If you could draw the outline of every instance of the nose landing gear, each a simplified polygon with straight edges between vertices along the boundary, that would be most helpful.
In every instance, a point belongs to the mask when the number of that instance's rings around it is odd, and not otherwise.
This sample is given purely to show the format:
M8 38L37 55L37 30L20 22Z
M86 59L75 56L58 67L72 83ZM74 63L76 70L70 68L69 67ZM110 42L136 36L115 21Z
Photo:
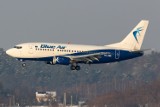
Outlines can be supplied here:
M26 67L26 64L23 59L16 59L19 60L21 63L22 61L22 67Z
M26 63L22 63L22 67L26 67Z

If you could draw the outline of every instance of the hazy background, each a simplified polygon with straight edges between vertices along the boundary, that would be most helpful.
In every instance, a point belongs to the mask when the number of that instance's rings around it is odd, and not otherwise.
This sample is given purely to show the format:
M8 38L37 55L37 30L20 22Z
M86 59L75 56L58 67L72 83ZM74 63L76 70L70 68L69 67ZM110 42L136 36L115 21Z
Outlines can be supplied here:
M130 31L134 26L138 24L141 19L149 19L150 23L145 39L143 46L143 48L154 48L159 51L160 47L159 43L160 41L160 0L1 0L0 3L0 47L7 49L17 44L25 42L55 42L66 43L68 42L82 44L88 44L103 45L107 44L121 41Z

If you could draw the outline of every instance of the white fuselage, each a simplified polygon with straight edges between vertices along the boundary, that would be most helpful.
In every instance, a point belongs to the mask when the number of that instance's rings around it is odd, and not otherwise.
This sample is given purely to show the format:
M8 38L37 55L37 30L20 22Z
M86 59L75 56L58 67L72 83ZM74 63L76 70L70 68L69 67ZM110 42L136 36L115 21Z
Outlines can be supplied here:
M110 47L104 46L85 45L68 44L52 43L23 43L25 44L20 44L15 46L15 47L8 50L7 51L6 53L13 57L20 58L37 58L53 56L62 56L67 54L71 54L80 52L84 52L88 51L95 50L110 49Z

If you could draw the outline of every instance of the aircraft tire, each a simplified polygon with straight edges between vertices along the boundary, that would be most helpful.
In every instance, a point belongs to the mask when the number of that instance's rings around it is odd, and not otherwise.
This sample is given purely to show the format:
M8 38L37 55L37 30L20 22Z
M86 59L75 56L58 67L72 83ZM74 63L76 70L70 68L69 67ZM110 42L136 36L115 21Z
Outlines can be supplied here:
M77 68L73 65L71 65L70 69L73 70L75 70Z
M77 71L80 70L80 66L76 66L75 68Z
M22 63L22 67L26 67L26 63Z

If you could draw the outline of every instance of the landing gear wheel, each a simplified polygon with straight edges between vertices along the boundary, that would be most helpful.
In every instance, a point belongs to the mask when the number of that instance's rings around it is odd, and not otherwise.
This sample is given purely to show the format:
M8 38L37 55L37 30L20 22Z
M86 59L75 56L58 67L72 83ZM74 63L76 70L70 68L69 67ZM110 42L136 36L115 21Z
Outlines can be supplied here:
M22 63L22 67L26 67L26 63Z
M80 66L76 66L75 68L77 71L80 70Z
M71 65L70 69L73 70L78 70L76 71L80 70L80 66L76 65L75 67L75 65Z
M75 70L76 67L73 65L71 65L70 69L73 70Z

